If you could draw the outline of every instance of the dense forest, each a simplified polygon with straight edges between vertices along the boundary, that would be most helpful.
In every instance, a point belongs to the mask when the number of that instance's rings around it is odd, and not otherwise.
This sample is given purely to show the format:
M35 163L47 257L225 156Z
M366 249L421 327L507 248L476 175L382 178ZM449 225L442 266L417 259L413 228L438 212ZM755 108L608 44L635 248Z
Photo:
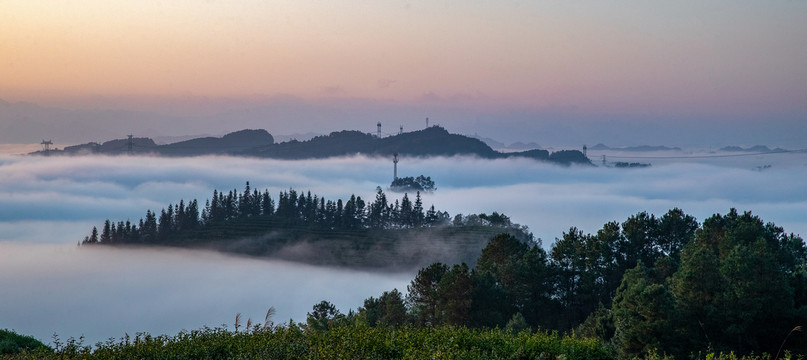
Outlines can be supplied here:
M696 220L679 209L673 209L660 217L641 212L621 223L609 222L594 234L585 234L573 227L556 241L547 252L535 243L525 242L505 234L497 236L484 248L474 267L463 264L433 264L420 270L403 294L396 289L367 300L358 311L341 316L327 301L316 305L308 317L308 326L323 328L354 318L373 326L410 325L430 327L446 325L475 328L552 329L598 338L608 343L619 358L626 359L656 352L684 359L697 352L734 352L738 354L777 354L784 348L803 354L807 347L800 327L807 319L807 249L802 239L747 212L740 213L733 209L725 215L714 214L699 226Z

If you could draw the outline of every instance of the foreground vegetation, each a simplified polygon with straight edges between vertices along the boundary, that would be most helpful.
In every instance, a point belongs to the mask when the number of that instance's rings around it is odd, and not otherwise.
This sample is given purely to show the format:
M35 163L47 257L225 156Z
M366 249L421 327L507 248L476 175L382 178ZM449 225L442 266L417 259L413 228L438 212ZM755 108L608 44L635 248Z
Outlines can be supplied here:
M14 351L0 352L0 359L253 359L548 359L581 360L616 359L617 355L607 343L597 339L540 331L536 332L495 329L473 329L446 326L434 328L414 327L372 327L359 323L344 324L328 330L317 330L291 323L285 326L259 326L243 331L232 331L222 328L208 328L180 333L174 336L153 336L141 333L132 338L128 336L92 346L83 344L81 340L70 339L65 343L57 342L55 349L42 346L19 348ZM692 359L727 360L768 360L774 358L768 354L741 356L732 353L693 353ZM672 360L672 356L664 356L655 351L650 351L635 359L658 360ZM785 352L781 359L804 359Z
M172 337L141 334L135 337L88 346L75 341L62 344L55 350L43 349L5 356L10 359L266 359L523 359L613 359L613 354L603 343L595 339L587 339L544 332L531 333L527 331L516 333L500 330L476 330L452 327L425 328L409 327L379 327L373 328L359 324L342 325L325 331L315 330L291 324L286 326L253 329L249 331L235 332L220 328L184 332Z
M53 350L38 340L30 336L21 335L6 329L0 329L0 355L7 354L15 354L23 352L43 352L47 353Z

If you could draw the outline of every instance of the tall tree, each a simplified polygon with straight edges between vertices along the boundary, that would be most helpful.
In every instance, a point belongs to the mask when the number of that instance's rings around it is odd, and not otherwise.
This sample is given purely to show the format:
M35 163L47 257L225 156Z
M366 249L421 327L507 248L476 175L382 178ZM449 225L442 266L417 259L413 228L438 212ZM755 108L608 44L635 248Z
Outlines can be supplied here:
M740 214L733 208L726 216L715 215L705 220L701 228L696 233L695 239L684 247L681 256L681 267L672 280L672 290L683 318L681 326L691 333L702 333L703 337L697 337L693 346L702 346L710 343L716 350L733 350L744 354L753 350L775 353L785 332L799 324L793 323L798 319L804 320L804 315L799 315L794 306L794 293L787 273L794 270L782 256L783 233L781 228L764 224L761 219L748 213Z
M442 277L437 287L438 299L436 311L437 317L442 324L457 326L468 326L471 321L471 306L473 286L468 266L465 263L453 265Z
M381 312L378 322L379 325L384 326L398 326L406 324L409 321L404 302L403 296L396 288L391 291L386 291L380 296L379 300Z
M111 232L111 223L109 219L107 219L104 224L104 226L100 237L99 242L104 243L109 243L111 240L112 235Z
M419 270L416 276L407 287L408 294L406 299L410 310L414 316L416 323L421 326L434 326L439 325L437 311L437 307L439 300L438 286L448 269L446 265L439 263L434 263Z
M694 217L686 214L680 208L675 208L670 210L658 220L658 246L664 254L670 256L677 261L680 256L680 252L685 245L694 238L696 230L698 229L698 224Z
M615 332L613 342L617 351L622 359L631 359L656 349L668 352L676 352L674 348L678 341L673 323L676 318L675 311L675 303L673 297L664 284L659 282L649 269L640 261L635 268L627 271L624 275L622 283L618 289L613 304L613 316L615 327Z
M335 325L335 321L338 316L340 316L340 313L333 304L324 300L312 307L312 312L307 313L307 324L311 329L318 330L327 330L331 328Z

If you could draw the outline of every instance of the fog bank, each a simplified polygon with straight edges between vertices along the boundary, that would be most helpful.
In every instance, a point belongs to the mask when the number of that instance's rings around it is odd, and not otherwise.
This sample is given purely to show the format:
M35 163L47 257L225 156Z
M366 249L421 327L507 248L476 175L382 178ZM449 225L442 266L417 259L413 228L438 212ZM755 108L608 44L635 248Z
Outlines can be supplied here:
M363 299L397 287L402 292L414 273L384 274L330 269L259 259L235 257L208 252L161 249L77 249L75 244L106 219L138 221L149 208L158 211L171 203L195 198L204 203L214 189L242 191L246 180L256 189L268 189L275 200L279 191L292 188L335 200L355 194L372 201L376 186L387 187L392 179L392 160L358 157L319 160L291 161L226 157L171 158L137 157L34 157L0 156L0 305L0 326L35 336L47 342L54 331L64 337L85 335L92 342L142 331L173 334L179 330L233 323L236 312L260 321L270 305L277 309L276 322L304 321L305 314L319 300L330 300L342 311L361 306ZM797 153L725 160L667 160L642 169L620 169L604 167L564 167L544 164L526 159L484 160L464 157L423 159L402 158L398 165L399 176L430 175L439 189L433 194L424 194L424 205L457 214L504 212L515 222L528 226L547 248L572 225L592 234L608 221L621 221L643 210L659 215L676 206L701 221L715 213L725 213L732 207L753 213L796 234L807 235L807 154ZM773 164L763 172L751 170L762 164Z
M89 344L115 337L145 332L174 335L181 330L225 325L232 330L236 313L242 313L242 325L251 317L254 323L262 323L269 307L274 306L278 313L272 318L276 323L287 323L290 318L302 322L313 305L324 299L345 310L359 306L365 298L378 295L393 288L404 290L412 274L383 274L316 267L277 261L234 257L212 252L165 249L85 248L50 244L36 245L0 242L0 298L0 325L50 343L54 332L62 338L85 336Z

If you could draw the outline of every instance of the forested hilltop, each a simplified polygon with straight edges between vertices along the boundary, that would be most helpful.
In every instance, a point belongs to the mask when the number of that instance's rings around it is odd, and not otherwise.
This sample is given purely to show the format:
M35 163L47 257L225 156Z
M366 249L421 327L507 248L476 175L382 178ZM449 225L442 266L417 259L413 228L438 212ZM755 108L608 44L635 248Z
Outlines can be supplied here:
M499 213L471 215L458 214L452 218L447 212L436 210L433 205L426 210L418 191L413 199L405 192L400 199L390 200L379 186L372 203L354 195L347 199L334 201L292 189L280 192L276 200L265 190L252 189L248 181L243 191L231 190L227 193L214 190L212 197L201 207L196 199L170 204L158 213L150 210L138 222L106 220L100 231L97 227L80 243L90 245L153 245L204 248L247 255L269 257L315 264L351 267L398 268L416 268L436 261L452 263L473 263L481 250L492 236L503 232L513 235L525 242L534 240L526 226L514 225L507 216Z
M279 159L314 159L358 155L391 157L395 153L405 156L415 156L419 157L464 155L490 159L513 157L521 157L565 165L574 164L592 164L581 152L576 150L565 150L553 152L538 149L519 152L502 153L494 150L480 140L462 135L450 133L438 125L421 130L383 137L356 131L342 131L323 136L319 136L307 141L292 141L275 143L273 137L265 130L243 130L228 134L220 138L212 137L199 138L165 145L158 145L148 138L117 139L101 143L90 143L67 147L61 150L38 151L32 154L42 155L69 154L105 154L109 155L130 154L148 154L168 156L228 155L261 157Z

